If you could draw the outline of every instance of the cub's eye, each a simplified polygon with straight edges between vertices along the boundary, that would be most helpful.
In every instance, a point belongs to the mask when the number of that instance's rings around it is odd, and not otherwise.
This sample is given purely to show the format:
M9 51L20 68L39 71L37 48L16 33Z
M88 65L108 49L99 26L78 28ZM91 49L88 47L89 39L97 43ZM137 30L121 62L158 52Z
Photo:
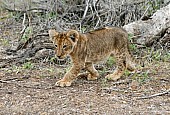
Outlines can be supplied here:
M66 48L68 46L64 45L63 44L63 48Z
M57 45L54 46L57 47Z

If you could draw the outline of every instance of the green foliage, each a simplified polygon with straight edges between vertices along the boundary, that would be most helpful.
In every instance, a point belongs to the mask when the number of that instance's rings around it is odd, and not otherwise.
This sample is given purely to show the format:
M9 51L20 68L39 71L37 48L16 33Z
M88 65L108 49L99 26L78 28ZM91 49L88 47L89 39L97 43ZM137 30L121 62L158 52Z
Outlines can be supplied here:
M107 63L110 68L113 64L117 64L116 63L115 59L116 60L115 58L110 56L107 61L106 63Z
M130 74L131 73L127 70L125 70L125 74L124 72L125 76L129 76Z
M99 74L105 74L106 72L106 68L104 67L103 69L99 71Z
M27 63L24 63L22 67L25 69L33 69L34 65L34 64L30 62L25 62Z
M46 18L55 19L57 16L57 12L50 12L46 14Z
M3 46L8 46L9 44L9 40L5 39L0 39L0 43L1 42Z
M136 44L131 44L130 43L129 47L130 49L136 51L137 47L136 48ZM131 43L134 41L132 39L133 35L134 34L128 34L128 39L130 42Z
M135 44L130 44L129 47L131 50L135 51L137 48Z
M149 0L147 3L148 7L149 7L148 11L148 15L151 15L159 9L160 9L161 5L161 1L163 0ZM145 11L147 8L145 5L144 7Z
M16 73L17 75L19 73L21 69L17 66L15 65L12 66L12 71Z
M108 85L107 81L109 81L107 79L103 78L101 81L101 86L103 87L107 87Z
M151 60L162 61L169 61L170 59L170 53L168 52L163 51L165 50L159 49L158 49L154 51L151 50L153 49L148 48L148 54L151 54L149 55L150 57L149 58L153 59Z
M134 75L133 74L132 79L136 80L141 84L142 84L148 81L149 79L148 73L149 73L147 70L146 72L142 72Z
M50 62L52 62L52 63L56 61L56 59L57 58L54 57L50 58Z
M139 83L143 83L147 81L149 79L148 74L148 72L143 72L145 73L139 74L138 79Z
M157 61L161 60L161 54L160 50L159 50L152 52L152 59L157 60Z
M55 72L54 71L54 68L48 68L47 71L51 73Z
M87 28L86 27L82 27L81 30L82 34L83 33L87 31Z
M11 12L10 17L12 17L17 21L21 20L23 18L21 18L23 14L19 12Z
M52 19L56 19L58 16L57 12L51 11L50 12L44 13L36 13L36 17L37 15L39 19L40 18L41 21L44 21L44 19L47 20Z
M21 40L25 42L32 36L33 32L33 28L31 27L27 27L21 39Z
M132 41L132 37L135 35L128 33L128 39L131 43Z
M164 56L163 61L170 61L170 52L165 55Z
M0 17L0 21L2 21L12 17L12 13L8 13L6 14L1 14ZM5 11L4 10L4 12L5 12ZM0 13L1 13L1 12L0 11Z

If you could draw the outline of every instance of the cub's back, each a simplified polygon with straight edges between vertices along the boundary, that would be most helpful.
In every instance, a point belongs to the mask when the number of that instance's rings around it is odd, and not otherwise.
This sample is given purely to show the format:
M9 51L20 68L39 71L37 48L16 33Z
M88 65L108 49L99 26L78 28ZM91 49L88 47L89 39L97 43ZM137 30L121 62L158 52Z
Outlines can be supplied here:
M106 28L102 28L92 31L91 31L85 34L87 38L88 42L88 47L93 49L93 48L101 50L99 49L109 49L107 50L112 49L119 48L128 43L128 39L127 41L128 36L127 32L123 29L116 27L104 27Z

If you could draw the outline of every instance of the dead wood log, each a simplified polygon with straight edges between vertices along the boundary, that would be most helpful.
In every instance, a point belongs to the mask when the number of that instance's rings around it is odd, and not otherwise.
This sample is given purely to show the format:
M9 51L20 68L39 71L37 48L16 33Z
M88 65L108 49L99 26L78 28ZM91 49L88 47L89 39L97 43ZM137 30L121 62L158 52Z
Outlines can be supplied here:
M169 37L168 39L169 33L167 31L170 27L170 4L165 7L162 8L156 12L147 20L140 20L129 24L124 26L124 29L128 31L128 33L133 34L135 36L141 36L136 38L136 42L141 44L145 44L147 46L151 46L154 42L155 41L159 41L159 39L163 37L166 34L167 34L166 37L164 37L166 40L162 40L169 42Z

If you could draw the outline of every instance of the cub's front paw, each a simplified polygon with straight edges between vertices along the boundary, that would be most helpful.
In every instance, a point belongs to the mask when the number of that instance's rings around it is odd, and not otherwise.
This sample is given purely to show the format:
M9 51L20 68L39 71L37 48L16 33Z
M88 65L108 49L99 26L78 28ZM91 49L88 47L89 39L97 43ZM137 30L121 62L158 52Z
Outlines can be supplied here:
M87 80L91 81L89 80L97 80L99 76L99 74L94 75L90 74L88 74L87 79Z
M121 76L117 76L113 74L108 74L105 78L108 80L116 81L121 78L119 77Z
M62 79L58 81L57 81L55 85L56 86L64 87L67 86L71 86L72 81L69 81Z

